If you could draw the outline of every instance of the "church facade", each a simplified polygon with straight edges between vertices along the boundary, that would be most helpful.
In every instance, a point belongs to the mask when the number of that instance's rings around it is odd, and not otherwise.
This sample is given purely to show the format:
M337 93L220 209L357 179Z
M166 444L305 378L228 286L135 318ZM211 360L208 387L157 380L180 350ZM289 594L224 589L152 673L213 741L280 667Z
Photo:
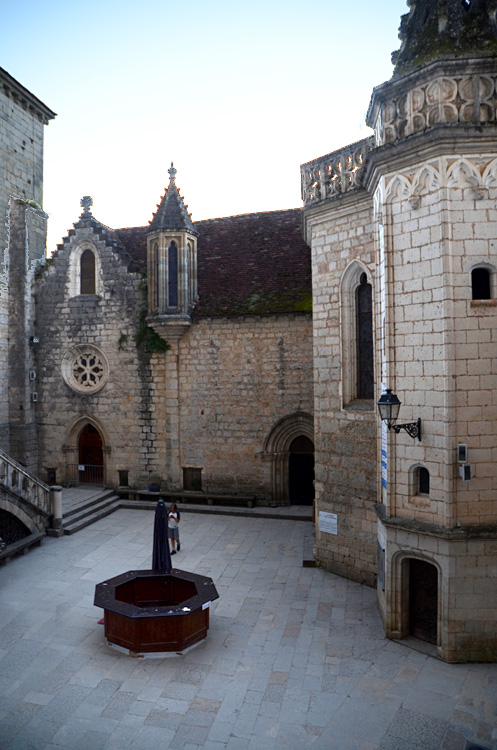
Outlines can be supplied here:
M164 491L246 497L261 505L312 504L315 495L315 563L332 572L377 588L379 609L388 638L416 638L444 660L497 660L497 29L493 4L485 0L468 3L419 0L401 20L401 40L392 79L374 89L367 117L372 136L301 166L303 208L193 222L176 185L176 171L171 164L168 186L148 226L111 229L97 221L90 197L82 198L82 213L51 259L44 263L45 225L41 187L42 129L54 114L3 71L1 148L6 166L0 198L6 217L0 273L0 415L0 510L11 511L31 529L43 527L43 519L21 509L11 482L7 493L2 473L7 454L46 483L95 482L124 490L159 484ZM28 151L25 117L36 134ZM391 410L380 419L376 403L380 400Z
M39 374L38 424L40 431L40 464L50 482L99 481L114 487L146 488L153 483L165 490L216 493L251 497L261 505L313 501L313 436L312 341L310 253L301 236L299 209L193 223L175 184L176 169L170 168L170 184L149 227L110 230L93 218L88 198L82 215L39 278L36 286ZM292 471L303 478L297 489L287 480Z

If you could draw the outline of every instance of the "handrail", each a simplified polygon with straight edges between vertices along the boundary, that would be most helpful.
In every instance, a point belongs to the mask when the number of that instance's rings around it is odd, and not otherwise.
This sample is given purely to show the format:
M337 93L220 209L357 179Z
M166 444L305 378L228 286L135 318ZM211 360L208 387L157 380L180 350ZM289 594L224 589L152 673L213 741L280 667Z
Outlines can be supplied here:
M0 485L13 492L45 513L52 515L52 495L51 488L36 476L30 472L6 453L0 449Z

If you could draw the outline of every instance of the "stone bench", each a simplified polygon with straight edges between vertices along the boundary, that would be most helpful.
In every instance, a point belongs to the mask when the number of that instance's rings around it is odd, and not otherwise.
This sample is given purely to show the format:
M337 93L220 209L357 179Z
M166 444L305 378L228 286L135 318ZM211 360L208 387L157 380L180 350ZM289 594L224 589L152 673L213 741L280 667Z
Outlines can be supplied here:
M251 508L257 506L257 500L255 496L251 495L232 495L203 492L181 491L170 491L166 490L157 492L146 490L135 490L119 488L118 493L120 496L124 496L128 499L149 500L157 500L160 498L164 499L167 503L175 502L179 504L186 503L214 505L216 504L229 506L240 505Z

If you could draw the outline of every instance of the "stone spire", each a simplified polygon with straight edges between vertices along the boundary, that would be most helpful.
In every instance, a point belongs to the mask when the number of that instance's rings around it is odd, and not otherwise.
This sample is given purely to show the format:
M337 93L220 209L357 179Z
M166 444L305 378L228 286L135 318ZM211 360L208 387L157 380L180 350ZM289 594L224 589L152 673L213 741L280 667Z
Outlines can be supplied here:
M399 36L402 42L400 50L392 53L392 61L395 65L394 76L403 74L435 58L454 57L465 55L497 55L497 0L406 0L411 11L401 17Z
M170 183L147 230L149 232L160 230L172 231L170 230L182 231L187 230L196 235L198 235L193 225L191 218L175 183L175 178L177 171L171 162L171 167L168 171L170 176Z

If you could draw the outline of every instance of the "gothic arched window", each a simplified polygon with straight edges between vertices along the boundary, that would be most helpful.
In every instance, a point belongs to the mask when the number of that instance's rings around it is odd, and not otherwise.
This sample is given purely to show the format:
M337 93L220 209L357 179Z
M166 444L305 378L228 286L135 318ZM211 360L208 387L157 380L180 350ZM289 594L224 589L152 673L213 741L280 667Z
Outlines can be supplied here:
M361 273L360 282L356 290L356 315L357 337L357 399L374 399L374 375L372 302L372 291L371 286L368 282L366 273Z
M341 282L340 302L341 306L341 343L342 395L344 408L373 409L374 391L374 362L372 286L368 279L368 272L361 262L353 261L344 272ZM371 402L366 405L364 401Z
M160 303L160 290L159 283L160 279L159 264L159 250L158 245L156 242L154 245L154 261L155 285L154 292L155 296L154 303L151 307L159 307Z
M168 249L168 307L178 307L178 249L175 243L171 242Z
M90 249L86 249L82 254L80 258L80 295L96 295L95 270L95 255Z

